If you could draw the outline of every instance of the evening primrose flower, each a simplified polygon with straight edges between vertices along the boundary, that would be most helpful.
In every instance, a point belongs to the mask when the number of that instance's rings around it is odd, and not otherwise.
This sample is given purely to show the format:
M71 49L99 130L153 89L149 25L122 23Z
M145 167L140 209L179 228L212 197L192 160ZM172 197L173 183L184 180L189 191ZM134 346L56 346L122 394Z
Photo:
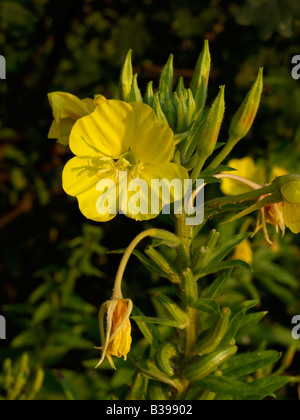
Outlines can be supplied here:
M72 130L70 137L70 147L75 156L66 165L63 172L63 187L67 194L77 197L82 214L90 220L102 222L111 220L120 212L136 220L147 220L158 216L163 206L176 201L177 197L182 195L182 186L188 177L187 170L180 165L171 162L175 151L175 143L173 131L166 125L159 123L155 113L149 106L143 103L134 102L129 104L119 100L109 100L103 102L89 115L78 120ZM162 196L162 191L157 183L155 188L151 180L166 180L170 182L180 179L180 192L175 187L168 198ZM130 204L137 194L140 205L140 211L133 213ZM154 211L151 205L151 199L154 195L158 198L159 208ZM147 189L141 187L139 192L135 192L129 188L131 181Z
M95 95L94 99L87 98L82 100L71 94L64 92L54 92L47 95L53 112L54 120L49 131L48 138L53 139L57 139L60 144L67 146L69 142L69 136L74 125L77 120L93 112L98 104L106 100L102 95Z

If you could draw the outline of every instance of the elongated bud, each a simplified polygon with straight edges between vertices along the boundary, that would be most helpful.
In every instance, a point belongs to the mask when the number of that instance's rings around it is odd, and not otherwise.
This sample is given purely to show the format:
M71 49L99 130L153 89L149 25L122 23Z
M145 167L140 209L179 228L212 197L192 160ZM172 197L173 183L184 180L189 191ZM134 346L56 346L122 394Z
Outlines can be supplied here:
M153 107L154 101L153 81L151 81L147 84L146 95L145 93L145 98L144 102L151 107Z
M179 246L181 242L179 238L174 234L165 230L157 229L152 229L154 230L151 230L152 234L151 236L162 241L162 243L172 248L175 248Z
M179 78L176 90L177 95L180 95L180 93L184 93L185 90L184 79L182 76L180 77Z
M156 358L156 362L159 368L166 374L170 376L172 376L175 374L175 370L173 366L172 359L176 357L178 354L177 350L174 344L170 343L162 343L157 350L155 357Z
M133 79L130 93L129 97L129 101L132 102L143 102L143 100L140 89L139 89L137 80L138 76L136 73L133 77Z
M228 308L224 308L222 312L222 316L217 322L215 326L211 328L210 332L204 339L200 341L201 342L194 347L194 352L199 355L206 355L212 353L221 343L228 329L231 314L231 310Z
M177 132L185 132L188 128L188 110L186 101L184 93L180 92L179 97L179 102L177 112Z
M133 78L132 57L132 50L130 49L127 54L121 73L121 82L122 96L124 101L129 102L130 102L130 96Z
M158 93L156 93L154 97L154 103L153 108L156 113L157 117L159 122L164 124L169 125L168 122L168 121L162 109L160 104L159 97Z
M178 328L183 329L188 325L189 321L188 315L175 303L167 296L160 293L156 293L153 295L155 300L163 307L166 313L176 321L182 325Z
M231 143L235 144L243 138L248 134L251 128L257 113L260 103L262 93L263 89L263 68L261 68L255 83L235 116L232 121L229 132L229 144Z
M202 87L200 86L204 83L207 89L208 84L211 66L211 57L209 48L209 44L208 40L205 40L204 47L198 59L193 77L191 82L191 86L190 87L195 98L197 93L197 91Z
M189 268L188 268L184 270L183 275L184 286L185 298L186 304L189 306L194 300L198 298L197 282L195 280L194 276L192 272Z
M200 132L196 133L199 139L198 142L198 148L200 156L203 156L207 158L212 155L215 149L217 141L219 136L221 125L223 121L225 109L225 86L221 86L219 94L212 106L210 110L204 125L200 127Z
M173 284L174 283L180 283L180 276L178 272L169 263L155 248L151 247L149 247L149 248L145 250L146 255L163 271Z
M201 357L194 361L187 364L184 369L184 376L192 382L200 381L218 369L218 367L231 357L237 353L238 347L234 346L230 346L219 350L206 356Z
M171 54L167 63L163 69L161 76L159 87L159 91L164 95L171 96L173 88L173 77L174 73L173 66L174 56Z

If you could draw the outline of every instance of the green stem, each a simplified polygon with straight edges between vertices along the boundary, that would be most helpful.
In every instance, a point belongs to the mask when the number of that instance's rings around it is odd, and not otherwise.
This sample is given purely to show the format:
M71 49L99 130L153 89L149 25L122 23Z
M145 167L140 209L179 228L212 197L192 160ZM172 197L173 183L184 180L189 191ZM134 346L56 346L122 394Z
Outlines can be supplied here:
M212 171L219 167L222 163L231 152L234 147L235 147L236 143L233 143L229 141L211 163L205 170L206 171Z
M206 203L206 207L208 208L212 207L212 208L219 205L229 204L250 200L255 199L260 197L264 195L267 195L273 193L277 191L277 188L275 184L273 184L266 187L235 196L221 197L210 201Z

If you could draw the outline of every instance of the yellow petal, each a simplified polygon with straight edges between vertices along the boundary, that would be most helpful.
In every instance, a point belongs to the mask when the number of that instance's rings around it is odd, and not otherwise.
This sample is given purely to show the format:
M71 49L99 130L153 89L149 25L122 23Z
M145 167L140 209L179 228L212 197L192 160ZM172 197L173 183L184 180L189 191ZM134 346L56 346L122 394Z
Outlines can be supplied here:
M145 104L138 102L134 102L130 104L135 113L136 123L135 134L131 141L130 147L136 158L143 163L148 163L161 164L170 162L174 156L175 148L175 143L173 131L165 124L159 123L156 115L152 108Z
M235 159L231 160L228 164L229 167L236 169L236 171L232 172L224 172L240 176L258 184L264 184L267 178L265 169L258 165L257 166L251 157L246 157L242 159ZM227 179L222 180L221 188L222 192L226 195L236 195L245 193L251 191L251 188L244 184L235 180Z
M300 181L298 180L294 180L296 181L292 181L288 182L282 186L281 191L285 199L286 200L291 203L300 203Z
M66 193L77 198L79 203L80 212L87 218L99 222L103 222L108 221L114 218L118 212L118 197L113 197L113 201L108 201L106 205L109 209L113 208L113 210L109 210L106 212L99 212L99 202L106 191L100 192L98 186L100 180L105 178L114 180L110 172L106 172L114 164L109 161L104 162L100 159L75 157L68 162L65 167L63 173L63 187ZM112 202L113 207L109 206Z
M181 201L184 197L184 180L189 178L188 174L185 168L174 163L167 163L163 165L146 164L139 170L138 179L145 181L148 187L147 191L148 193L148 198L145 194L141 194L141 200L148 204L147 214L139 213L132 216L130 205L128 209L128 216L140 221L147 220L157 217L160 213L163 207L177 201ZM128 193L129 204L134 193ZM175 189L169 188L170 184L174 181ZM160 185L165 185L166 187L164 194Z
M272 168L271 181L272 182L275 178L283 176L288 175L288 171L286 169L279 167L276 166Z
M236 247L235 252L233 258L237 260L241 260L244 261L250 265L252 264L253 260L253 253L250 241L247 239L241 243Z
M116 100L108 100L100 103L93 113L77 121L71 133L70 140L70 148L75 155L82 156L107 156L117 158L129 150L130 142L134 135L136 123L135 115L131 106L124 102Z
M93 100L89 99L81 100L77 97L71 94L63 92L55 92L48 94L49 101L53 111L54 118L58 123L60 119L70 118L75 121L80 118L94 111L95 107Z
M296 234L300 233L300 204L297 203L295 204L284 202L283 207L283 217L286 224L289 229L295 234Z
M71 119L67 118L68 119L64 119L59 122L57 122L54 120L50 128L50 130L48 136L49 139L57 139L59 143L65 146L69 145L69 138L70 134L75 122Z

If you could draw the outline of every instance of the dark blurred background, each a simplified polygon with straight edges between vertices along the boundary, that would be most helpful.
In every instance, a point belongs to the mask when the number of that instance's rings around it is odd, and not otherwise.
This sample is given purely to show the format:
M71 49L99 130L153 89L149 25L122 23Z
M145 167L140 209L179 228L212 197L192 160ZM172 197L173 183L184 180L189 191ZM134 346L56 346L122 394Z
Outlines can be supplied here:
M43 366L58 366L74 371L82 369L81 362L89 346L98 340L96 308L110 295L120 256L106 254L105 249L111 250L126 247L136 234L145 226L120 216L110 223L98 225L84 219L78 209L77 203L62 191L61 174L64 165L71 155L68 149L46 138L53 118L46 94L53 91L66 91L83 98L101 94L109 98L118 98L120 69L128 50L133 49L134 70L139 73L139 84L143 91L149 79L158 82L161 69L172 52L175 57L175 76L184 76L188 88L204 39L209 39L213 62L208 102L213 100L221 84L226 84L226 118L221 135L221 141L226 141L227 129L231 119L256 76L259 67L265 67L265 88L261 107L253 130L234 153L234 157L251 156L271 170L274 165L284 167L290 172L299 172L300 138L300 82L291 79L292 57L300 52L300 4L299 0L74 0L0 0L0 54L7 58L7 79L0 81L0 311L7 319L7 341L0 341L0 364L7 356L16 357L25 349L35 356ZM156 283L136 261L131 261L128 273L128 293L150 310L145 289ZM287 235L285 253L295 252L292 266L282 254L278 260L292 268L294 277L299 280L299 240ZM288 325L290 314L285 308L298 302L282 301L275 295L272 305L275 321ZM169 227L170 221L160 216L152 225ZM60 333L71 330L74 334L63 340ZM72 303L67 305L66 296L72 297Z

